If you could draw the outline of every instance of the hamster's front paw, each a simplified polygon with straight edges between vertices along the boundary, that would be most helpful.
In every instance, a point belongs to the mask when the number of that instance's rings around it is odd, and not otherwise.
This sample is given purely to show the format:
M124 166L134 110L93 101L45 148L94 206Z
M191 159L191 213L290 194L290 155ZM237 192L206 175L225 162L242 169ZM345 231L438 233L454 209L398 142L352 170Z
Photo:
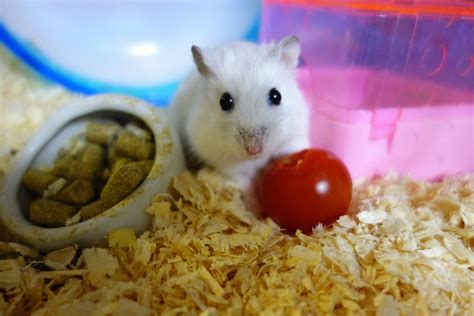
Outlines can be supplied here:
M242 191L243 196L243 200L247 210L256 215L262 215L262 212L259 205L256 192L255 187L253 184L252 186L243 190Z
M242 194L242 198L247 210L256 215L261 215L261 211L259 205L256 192L256 186L255 179L252 177L241 175L237 176L234 176L234 181L236 181Z

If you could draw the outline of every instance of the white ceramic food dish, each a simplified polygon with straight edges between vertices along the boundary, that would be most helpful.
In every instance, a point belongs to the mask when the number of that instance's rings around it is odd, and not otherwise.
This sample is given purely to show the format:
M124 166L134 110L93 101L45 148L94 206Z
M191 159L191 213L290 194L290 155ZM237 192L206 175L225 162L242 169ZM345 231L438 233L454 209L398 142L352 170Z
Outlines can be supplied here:
M167 192L171 179L185 169L185 159L179 140L164 111L136 98L121 95L105 94L85 98L64 107L48 120L30 140L7 175L0 197L0 219L13 234L23 241L43 251L48 251L76 243L83 247L106 244L106 235L112 230L125 227L132 228L138 234L146 230L151 222L151 216L144 211L158 192ZM85 131L86 124L89 119L129 118L133 117L145 123L153 134L156 144L156 151L154 164L148 176L135 191L119 203L98 216L71 226L56 228L45 228L29 223L28 216L29 193L21 185L22 177L28 168L53 164L60 149L67 145L71 138ZM170 149L163 153L163 147Z

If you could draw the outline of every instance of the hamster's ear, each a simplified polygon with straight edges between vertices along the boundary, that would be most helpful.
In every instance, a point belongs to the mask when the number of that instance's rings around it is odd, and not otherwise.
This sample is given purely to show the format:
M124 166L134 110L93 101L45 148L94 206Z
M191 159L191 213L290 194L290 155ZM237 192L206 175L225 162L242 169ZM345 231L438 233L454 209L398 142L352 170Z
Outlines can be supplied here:
M292 69L296 67L298 63L298 59L300 54L300 46L298 37L293 35L294 36L288 36L286 37L276 44L272 51L272 53L276 55L283 63Z
M205 62L201 49L197 46L193 45L191 49L193 57L193 59L198 71L201 75L205 77L209 77L213 75L213 72Z

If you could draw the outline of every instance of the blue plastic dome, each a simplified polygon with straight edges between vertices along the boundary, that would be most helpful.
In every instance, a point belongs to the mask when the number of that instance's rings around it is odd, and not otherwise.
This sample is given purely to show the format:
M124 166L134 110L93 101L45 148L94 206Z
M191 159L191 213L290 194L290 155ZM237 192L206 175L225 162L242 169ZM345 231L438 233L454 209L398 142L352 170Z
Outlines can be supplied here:
M260 0L240 0L118 1L107 0L93 1L65 1L39 0L35 1L15 0L7 0L0 3L0 40L21 59L45 77L72 90L88 94L102 92L118 92L134 95L160 105L168 104L181 80L193 66L190 49L193 44L204 46L212 46L222 42L241 39L257 41L260 12Z

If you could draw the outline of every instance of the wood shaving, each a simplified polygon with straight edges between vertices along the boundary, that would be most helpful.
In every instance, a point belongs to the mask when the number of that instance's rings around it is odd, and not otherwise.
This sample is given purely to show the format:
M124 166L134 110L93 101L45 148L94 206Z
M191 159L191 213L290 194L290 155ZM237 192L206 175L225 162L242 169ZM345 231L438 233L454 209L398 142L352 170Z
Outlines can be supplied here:
M69 266L76 255L77 251L77 245L73 245L59 250L53 251L47 254L44 259L44 263L49 267L54 270L65 270Z
M18 254L22 256L28 257L32 257L33 258L38 256L39 255L39 251L38 250L25 245L20 244L12 242L6 242L0 241L0 256L7 256L13 254Z
M77 261L71 249L41 256L28 247L0 244L0 249L13 249L14 257L0 258L0 315L222 315L473 315L474 286L474 175L452 178L435 183L416 181L391 175L375 180L356 180L350 211L330 227L316 226L310 236L300 233L286 235L272 220L258 218L246 210L236 186L212 171L205 169L194 175L188 172L174 178L174 194L159 194L145 211L153 217L151 228L125 247L83 249ZM41 90L33 80L9 73L12 68L0 62L0 78L8 78L8 87L2 86L2 94L29 104L28 111L40 112L44 119L54 106L72 98L58 88L38 102L36 95ZM7 128L18 128L33 133L34 128L24 128L24 123L37 127L42 120L24 121L23 112L7 111L22 122L9 121ZM6 144L12 148L20 148L27 136L20 134L17 145L10 139ZM0 61L5 58L6 52L0 48ZM0 159L5 167L9 159ZM64 252L63 260L56 257ZM52 104L43 108L40 104Z
M307 315L314 314L394 315L469 315L472 308L474 254L472 250L473 239L468 232L473 230L472 224L462 219L461 212L467 213L467 219L474 210L474 175L450 179L437 183L416 182L409 179L381 179L364 182L355 188L351 211L355 216L342 216L332 227L318 227L311 236L298 232L292 236L285 234L269 219L261 219L249 214L245 221L227 210L243 208L237 189L211 170L203 169L195 175L186 173L174 179L176 195L159 194L146 211L155 216L152 228L126 247L84 249L76 265L68 264L49 275L18 259L0 260L0 285L5 291L3 307L11 311L21 310L41 315L79 314L85 312L149 315L194 314L283 314ZM43 280L42 299L33 309L27 294L39 281L27 283L24 279L33 276ZM449 197L456 201L456 205L438 202ZM422 199L419 194L435 191L435 195L427 194ZM455 226L450 219L460 217ZM183 181L190 181L191 187L184 186ZM414 192L417 194L415 205L412 198ZM49 255L44 256L44 263L48 262Z
M0 43L0 116L1 120L0 129L0 145L0 175L7 170L17 152L22 149L28 140L40 126L51 114L62 106L78 98L78 96L64 89L57 85L53 85L42 80L38 77L20 62Z

